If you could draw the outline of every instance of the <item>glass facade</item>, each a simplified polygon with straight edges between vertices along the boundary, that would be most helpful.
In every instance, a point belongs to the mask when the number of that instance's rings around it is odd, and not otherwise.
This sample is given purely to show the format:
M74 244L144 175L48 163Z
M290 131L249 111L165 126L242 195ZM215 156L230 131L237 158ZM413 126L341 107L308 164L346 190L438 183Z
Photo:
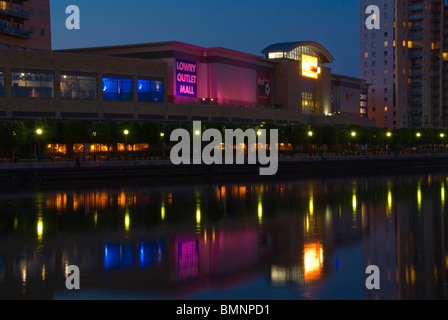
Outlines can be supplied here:
M141 102L164 102L164 81L160 80L138 79L138 100Z
M79 75L67 73L61 73L60 83L61 93L61 98L66 99L96 100L98 96L98 84L96 75Z
M133 80L130 78L105 77L104 77L103 78L103 100L124 101L133 101Z
M5 79L4 72L2 71L0 71L0 96L5 96Z
M40 98L54 98L54 74L49 72L38 72L16 71L11 72L12 84L12 96L15 97Z
M314 115L315 111L315 107L314 94L310 92L301 92L302 110L303 113L307 115Z

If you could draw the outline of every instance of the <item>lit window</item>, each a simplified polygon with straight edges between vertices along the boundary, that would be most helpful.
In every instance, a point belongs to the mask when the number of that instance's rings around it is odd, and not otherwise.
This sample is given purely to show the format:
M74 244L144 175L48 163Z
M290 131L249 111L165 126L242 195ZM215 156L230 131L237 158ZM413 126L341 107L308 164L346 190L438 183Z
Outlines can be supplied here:
M66 99L75 99L92 100L96 100L98 91L97 76L95 75L78 75L66 73L62 73L60 79L61 94L61 98Z
M284 53L282 52L272 52L274 53L269 53L268 56L269 59L277 59L282 58L284 57Z
M103 100L122 101L133 101L133 80L130 78L125 78L103 77Z
M142 79L138 79L138 100L142 102L164 102L164 84L163 80L156 80Z
M314 94L310 92L301 92L302 108L302 112L305 114L314 114L315 110Z
M45 72L11 71L12 85L12 96L15 97L42 98L54 98L54 75L51 71L47 73Z

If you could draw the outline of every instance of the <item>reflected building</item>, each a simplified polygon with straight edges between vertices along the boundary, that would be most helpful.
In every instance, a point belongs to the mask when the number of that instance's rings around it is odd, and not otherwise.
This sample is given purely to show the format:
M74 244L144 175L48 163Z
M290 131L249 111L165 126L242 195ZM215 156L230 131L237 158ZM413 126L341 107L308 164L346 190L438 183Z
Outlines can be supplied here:
M65 290L66 267L73 264L80 267L83 277L82 288L129 293L138 292L157 297L185 298L211 290L226 290L253 280L262 281L266 290L283 286L285 290L324 290L329 283L347 284L346 273L359 273L359 278L349 278L350 286L337 290L354 291L365 299L447 299L448 258L446 228L446 174L403 177L312 181L253 184L248 183L211 185L200 187L182 186L155 188L129 188L20 194L0 196L0 291L0 298L51 298ZM381 290L368 291L365 287L364 270L369 265L377 265L381 272ZM347 254L347 247L356 249Z

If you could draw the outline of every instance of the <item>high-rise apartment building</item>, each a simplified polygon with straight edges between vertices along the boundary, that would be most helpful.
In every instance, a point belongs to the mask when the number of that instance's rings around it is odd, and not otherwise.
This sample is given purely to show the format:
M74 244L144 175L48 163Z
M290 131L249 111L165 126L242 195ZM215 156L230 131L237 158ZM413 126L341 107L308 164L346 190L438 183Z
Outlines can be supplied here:
M0 48L10 48L29 49L47 51L51 51L51 33L50 10L49 0L0 0Z
M361 0L361 21L360 44L361 48L360 67L360 77L370 84L368 99L368 117L376 121L377 126L393 128L396 125L394 93L394 15L395 11L394 4L394 0ZM371 5L375 5L379 8L380 16L375 18L379 19L379 29L368 29L366 25L366 17L371 15L365 15L366 8Z
M436 128L448 126L448 0L361 0L361 77L371 83L369 107L369 116L376 121L377 125L397 128L404 127L432 127ZM365 11L370 4L378 7L380 13L378 17L380 28L371 30L366 27L366 20L371 14ZM384 38L382 44L378 39L382 34ZM377 66L382 63L383 71Z

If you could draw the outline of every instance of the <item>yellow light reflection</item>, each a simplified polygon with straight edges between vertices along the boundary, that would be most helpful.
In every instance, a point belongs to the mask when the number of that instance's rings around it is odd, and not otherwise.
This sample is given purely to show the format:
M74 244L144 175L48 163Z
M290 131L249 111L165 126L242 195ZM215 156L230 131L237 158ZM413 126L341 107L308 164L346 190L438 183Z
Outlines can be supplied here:
M126 232L127 231L129 231L130 227L130 217L129 212L126 212L124 222Z
M442 181L441 188L441 205L443 209L445 206L445 186L443 182Z
M352 202L353 212L356 212L357 208L357 198L356 194L353 194L352 198Z
M41 240L43 235L44 228L42 218L40 218L38 219L37 228L37 235L39 240Z
M387 217L389 218L391 216L392 212L392 208L393 200L391 188L389 187L388 191L387 200Z
M199 225L201 222L201 212L200 208L197 208L196 213L196 221Z
M166 202L162 201L161 208L161 220L164 221L165 219L166 214L165 203Z
M314 205L313 196L311 196L309 200L309 212L311 216L314 214Z
M42 275L42 280L45 281L46 275L46 267L44 263L42 266L41 277Z
M419 211L421 210L422 206L422 199L421 184L419 180L417 190L417 203Z

